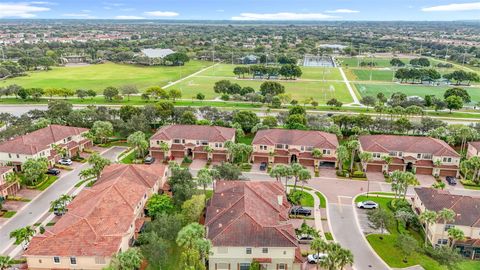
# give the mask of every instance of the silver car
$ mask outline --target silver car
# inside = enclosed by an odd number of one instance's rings
[[[307,256],[307,259],[308,263],[315,264],[319,263],[319,262],[324,260],[328,255],[324,253],[319,253],[317,254],[311,254]]]
[[[370,201],[362,201],[357,203],[357,207],[363,209],[375,209],[379,207],[379,206],[376,202]]]

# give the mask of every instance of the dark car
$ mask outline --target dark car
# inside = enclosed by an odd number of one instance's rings
[[[267,163],[266,162],[262,162],[260,165],[260,171],[265,171],[267,168]]]
[[[297,236],[297,241],[298,239],[299,244],[309,244],[313,241],[314,237],[310,235],[304,234],[305,235],[301,235]]]
[[[145,158],[144,161],[145,164],[153,164],[155,162],[155,158],[150,156],[149,156]]]
[[[53,175],[59,175],[61,171],[59,169],[51,168],[47,170],[46,174]]]
[[[311,210],[304,208],[300,206],[295,206],[291,208],[290,213],[290,214],[295,215],[299,215],[310,216],[311,214]]]
[[[449,185],[456,185],[457,183],[457,182],[456,178],[451,176],[447,176],[446,178],[446,182],[447,181]]]

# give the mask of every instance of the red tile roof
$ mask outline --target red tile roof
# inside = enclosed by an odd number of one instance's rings
[[[364,151],[371,152],[389,153],[391,151],[397,151],[415,153],[430,153],[437,156],[444,156],[461,157],[458,153],[444,141],[430,137],[411,136],[389,135],[364,135],[359,137],[359,141]]]
[[[438,211],[444,208],[453,210],[456,214],[455,221],[451,224],[475,227],[480,227],[480,198],[467,196],[455,195],[450,194],[448,191],[439,190],[431,188],[422,187],[414,189],[426,209],[433,211]]]
[[[338,140],[335,134],[318,131],[291,130],[285,129],[267,129],[265,130],[261,130],[257,132],[254,139],[252,143],[254,145],[266,145],[285,144],[290,145],[311,146],[316,148],[327,149],[336,149],[338,146]]]
[[[8,172],[14,168],[10,166],[0,166],[0,175],[1,175]]]
[[[161,128],[151,137],[151,140],[169,140],[176,139],[199,140],[206,140],[210,142],[224,142],[228,140],[232,140],[235,135],[235,129],[231,128],[222,127],[216,126],[192,125],[169,125]]]
[[[40,256],[111,256],[119,250],[122,239],[136,222],[137,217],[134,211],[138,211],[137,206],[144,198],[145,194],[152,189],[157,181],[163,177],[166,169],[165,165],[136,165],[114,164],[104,169],[99,180],[89,189],[82,190],[68,206],[68,212],[51,228],[42,235],[38,235],[33,238],[25,255]],[[160,188],[165,183],[159,183]]]
[[[56,125],[49,125],[49,126],[21,136],[16,137],[11,140],[5,141],[0,144],[0,152],[32,155],[49,148],[51,144],[58,142],[62,140],[71,136],[78,135],[88,131],[88,129],[84,128],[66,126]]]
[[[480,141],[475,141],[473,142],[469,142],[468,144],[475,148],[477,151],[480,151]]]
[[[283,187],[281,183],[270,181],[222,181],[217,183],[214,194],[207,206],[206,219],[206,226],[208,226],[208,237],[212,242],[214,246],[238,246],[261,247],[298,247],[298,245],[292,224],[288,223],[288,213],[290,206],[287,200]]]

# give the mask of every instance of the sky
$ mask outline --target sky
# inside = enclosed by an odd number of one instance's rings
[[[110,1],[94,0],[70,0],[22,1],[0,0],[0,19],[18,18],[59,19],[151,19],[204,20],[316,20],[322,21],[349,20],[369,20],[390,21],[394,20],[419,21],[480,20],[480,0],[474,0],[128,0],[114,0]]]

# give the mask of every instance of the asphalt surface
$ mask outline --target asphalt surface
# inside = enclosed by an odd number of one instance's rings
[[[80,171],[88,167],[88,164],[81,164],[73,170],[68,172],[63,172],[60,178],[40,194],[5,223],[0,228],[0,254],[4,254],[14,242],[9,236],[10,232],[16,229],[31,225],[32,225],[36,222],[49,210],[51,201],[59,198],[63,194],[65,194],[75,186],[79,181],[78,175]],[[114,162],[119,154],[126,149],[123,147],[113,147],[102,153],[102,156],[109,159]]]

